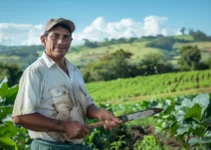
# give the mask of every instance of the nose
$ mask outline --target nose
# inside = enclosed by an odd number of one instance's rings
[[[63,37],[60,37],[57,42],[57,44],[65,44],[65,41]]]

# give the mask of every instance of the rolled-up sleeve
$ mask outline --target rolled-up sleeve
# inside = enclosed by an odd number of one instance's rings
[[[41,74],[37,68],[29,68],[25,70],[20,80],[18,93],[15,100],[12,116],[13,117],[21,115],[29,114],[34,113],[36,112],[41,100],[42,86]]]
[[[88,106],[94,104],[92,97],[88,94],[87,93]]]

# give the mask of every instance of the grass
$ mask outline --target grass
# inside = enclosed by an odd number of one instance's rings
[[[200,50],[205,51],[211,51],[211,42],[191,42],[189,43],[178,43],[174,44],[173,48],[179,49],[184,46],[190,45],[193,46],[197,46]]]
[[[131,44],[127,43],[123,44],[116,44],[94,48],[82,47],[78,47],[76,48],[81,50],[78,52],[72,52],[70,48],[70,52],[66,55],[66,58],[76,65],[80,65],[85,64],[89,62],[95,61],[99,59],[99,58],[109,54],[110,53],[114,52],[117,50],[122,49],[126,51],[130,52],[133,54],[132,59],[133,62],[140,61],[140,59],[142,59],[145,54],[152,53],[162,53],[162,49],[152,48],[145,47],[147,41],[142,41],[144,42],[135,42]]]
[[[19,56],[11,55],[13,56],[8,56],[2,55],[1,57],[0,55],[0,60],[3,61],[19,61],[21,58]]]
[[[187,35],[178,35],[174,37],[175,39],[182,40],[190,41],[194,41],[194,40],[193,36]]]

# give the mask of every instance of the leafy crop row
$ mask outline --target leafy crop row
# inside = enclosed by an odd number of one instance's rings
[[[133,78],[121,79],[116,80],[112,81],[102,82],[97,82],[89,83],[87,84],[87,88],[89,92],[95,100],[97,102],[103,102],[112,100],[125,99],[133,97],[143,96],[147,96],[159,94],[164,94],[168,93],[184,91],[188,90],[204,88],[211,87],[211,70],[207,70],[203,71],[184,72],[178,73],[172,73],[143,77],[141,76]]]

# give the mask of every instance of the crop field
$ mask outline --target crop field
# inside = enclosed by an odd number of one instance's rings
[[[157,75],[147,76],[145,77],[141,76],[133,78],[122,79],[112,80],[114,81],[86,83],[86,85],[89,92],[97,103],[111,103],[115,101],[113,100],[122,100],[122,102],[129,102],[131,98],[135,97],[140,98],[144,96],[150,96],[164,94],[169,94],[169,95],[179,92],[177,93],[183,92],[183,95],[186,91],[191,90],[195,93],[199,93],[200,89],[209,88],[211,87],[211,70],[207,70],[203,71],[183,72],[176,73],[172,73]]]
[[[84,142],[95,150],[120,150],[118,149],[126,150],[130,149],[135,150],[187,150],[191,149],[206,150],[210,150],[211,146],[211,127],[210,129],[211,121],[211,94],[205,93],[207,94],[202,94],[186,96],[180,96],[175,98],[161,99],[156,99],[148,101],[142,101],[131,104],[124,103],[120,104],[102,104],[98,103],[99,107],[106,109],[112,112],[117,116],[132,113],[149,108],[161,108],[164,110],[155,116],[142,119],[134,120],[130,122],[122,124],[121,126],[112,130],[104,130],[102,127],[91,130],[90,134],[84,138]],[[11,120],[12,106],[18,90],[18,86],[8,87],[7,83],[4,79],[0,85],[0,127],[0,150],[8,149],[11,150],[29,150],[30,146],[31,140],[26,129],[22,127],[14,125]],[[197,76],[193,73],[186,77],[181,79],[180,75],[177,76],[181,82],[187,82],[195,80],[204,78],[210,77],[209,70]],[[166,81],[167,86],[171,82],[178,80],[175,76],[174,80],[172,79]],[[97,121],[92,119],[87,119],[88,124]],[[130,83],[136,85],[136,81],[127,83]],[[122,89],[126,85],[121,85]],[[208,85],[201,84],[203,87]],[[154,79],[150,80],[154,82]]]

